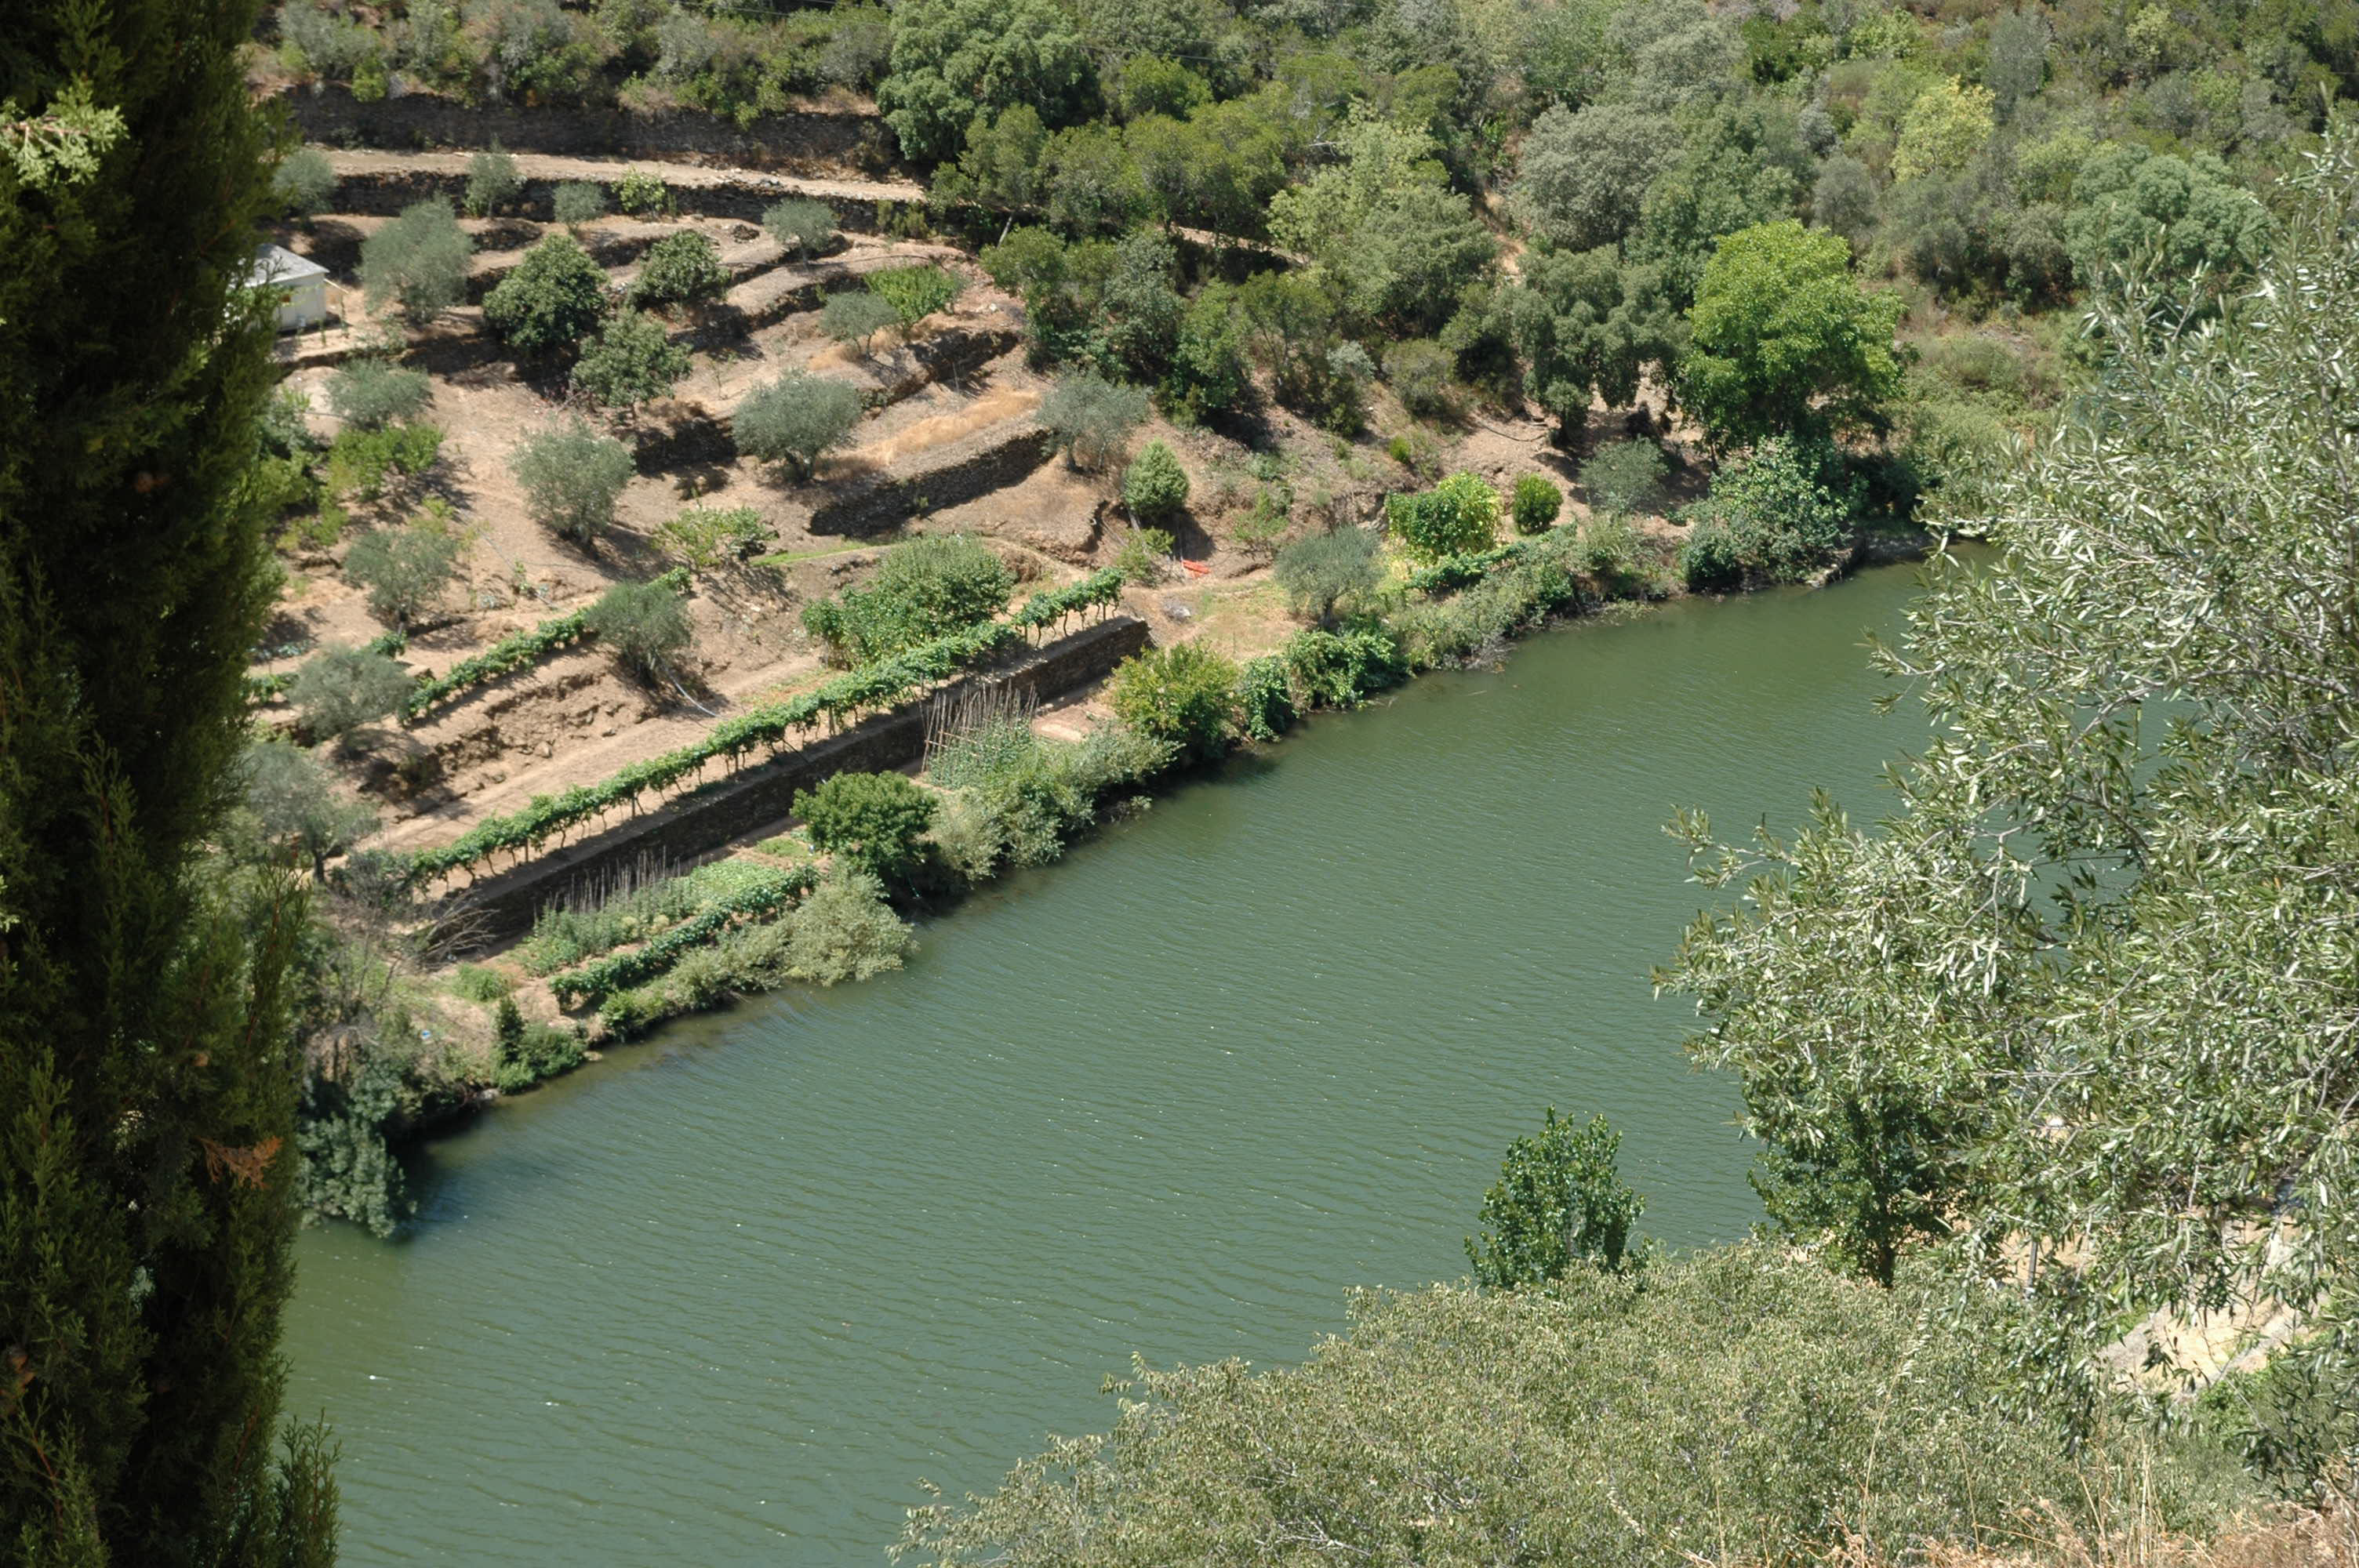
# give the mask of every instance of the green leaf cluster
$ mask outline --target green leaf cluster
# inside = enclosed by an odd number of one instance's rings
[[[802,619],[805,628],[826,643],[833,661],[848,666],[864,665],[1000,615],[1016,583],[1015,574],[996,552],[969,535],[919,537],[890,549],[869,581],[806,606]]]

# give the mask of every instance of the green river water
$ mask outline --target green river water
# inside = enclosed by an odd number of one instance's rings
[[[925,1476],[957,1493],[986,1487],[1049,1433],[1103,1430],[1114,1411],[1099,1386],[1130,1359],[1292,1358],[1343,1323],[1346,1290],[1462,1275],[1462,1241],[1505,1146],[1553,1105],[1624,1129],[1624,1170],[1649,1202],[1642,1228],[1678,1246],[1739,1235],[1757,1216],[1729,1082],[1690,1073],[1678,1048],[1692,1011],[1647,985],[1702,898],[1661,826],[1676,804],[1706,807],[1723,832],[1796,821],[1816,783],[1873,816],[1879,763],[1923,731],[1910,708],[1878,718],[1862,633],[1895,630],[1914,576],[1887,568],[1821,591],[1664,607],[1625,623],[1572,626],[1527,640],[1502,671],[1430,677],[1361,713],[1329,718],[928,924],[908,970],[870,984],[774,997],[673,1029],[506,1107],[427,1154],[419,1221],[391,1243],[341,1227],[301,1238],[288,1409],[326,1411],[341,1438],[346,1564],[877,1565]]]

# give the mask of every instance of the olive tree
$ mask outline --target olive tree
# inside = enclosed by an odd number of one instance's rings
[[[438,528],[409,526],[372,531],[354,541],[347,553],[342,571],[348,582],[365,589],[371,612],[392,626],[408,627],[440,599],[452,580],[460,541]]]
[[[900,315],[888,301],[864,288],[843,289],[829,296],[821,310],[821,329],[832,339],[848,348],[854,347],[864,358],[870,354],[875,334],[897,323]]]
[[[272,172],[271,191],[290,214],[306,220],[326,208],[334,194],[338,181],[332,163],[324,154],[313,147],[299,147],[288,154]]]
[[[513,202],[522,191],[523,181],[514,157],[501,149],[495,141],[489,149],[476,152],[470,159],[464,200],[468,213],[480,218]]]
[[[674,661],[692,645],[693,631],[682,594],[666,583],[625,581],[608,589],[585,613],[585,629],[632,672],[651,682],[669,675]]]
[[[1375,593],[1383,578],[1376,535],[1355,526],[1305,536],[1280,548],[1272,565],[1273,575],[1295,611],[1324,626],[1332,621],[1339,607],[1363,602]]]
[[[325,649],[299,668],[288,689],[288,700],[300,717],[305,732],[317,741],[336,741],[340,750],[351,750],[361,727],[393,714],[412,690],[415,680],[402,665],[387,654],[357,646]]]
[[[590,181],[567,181],[557,185],[552,195],[552,214],[554,221],[570,228],[575,228],[593,222],[605,214],[609,203],[603,185]]]
[[[426,322],[461,301],[473,243],[460,227],[449,200],[436,198],[409,206],[363,242],[360,270],[365,298],[372,308],[390,299],[413,325]]]
[[[588,546],[612,523],[614,504],[636,469],[630,449],[622,443],[593,429],[577,416],[527,436],[509,456],[509,470],[526,492],[527,507],[535,521],[562,537]]]
[[[1042,403],[1038,416],[1074,468],[1099,470],[1118,456],[1133,430],[1148,416],[1148,396],[1146,389],[1111,381],[1093,371],[1082,371],[1059,378]]]
[[[282,741],[251,744],[242,757],[240,772],[245,805],[264,844],[293,849],[310,860],[316,880],[325,881],[327,859],[344,852],[379,827],[379,814],[365,802],[339,795],[331,774],[310,753]]]
[[[806,480],[813,477],[818,458],[845,441],[859,423],[864,405],[858,388],[841,382],[794,370],[755,390],[741,403],[732,421],[733,436],[740,450],[762,461],[789,465]]]
[[[403,367],[387,358],[371,355],[348,362],[331,375],[325,391],[332,413],[348,425],[371,430],[407,419],[419,412],[432,395],[429,378],[424,372]]]
[[[818,200],[797,198],[780,201],[768,207],[762,215],[762,228],[800,260],[826,248],[836,237],[839,226],[832,209]]]
[[[2359,1073],[2348,1030],[2359,1005],[2359,698],[2350,679],[2359,584],[2348,542],[2359,429],[2321,416],[2319,369],[2359,356],[2359,251],[2344,218],[2359,181],[2359,147],[2345,131],[2293,181],[2279,249],[2217,330],[2171,332],[2186,301],[2147,298],[2100,315],[2114,350],[2104,377],[2044,440],[2012,454],[1950,521],[1988,534],[1998,559],[1974,568],[1944,557],[1903,641],[1877,657],[1923,698],[1934,721],[1872,830],[1821,799],[1797,836],[1718,846],[1701,817],[1683,821],[1705,884],[1750,893],[1696,922],[1663,980],[1695,998],[1711,1028],[1690,1044],[1700,1062],[1737,1075],[1772,1216],[1877,1280],[1891,1280],[1911,1238],[1938,1239],[1964,1277],[2001,1281],[2021,1305],[2013,1349],[2051,1406],[2093,1398],[2091,1350],[2148,1314],[2273,1301],[2307,1315],[2273,1374],[2320,1390],[2311,1466],[2359,1441],[2359,1148],[2351,1138]]]

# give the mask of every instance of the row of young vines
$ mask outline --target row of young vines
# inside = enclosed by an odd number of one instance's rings
[[[895,704],[1011,644],[1023,632],[1045,628],[1083,610],[1113,603],[1119,597],[1121,576],[1109,570],[1062,589],[1036,595],[1009,621],[986,622],[848,672],[801,696],[732,716],[690,744],[630,765],[606,779],[533,800],[519,812],[486,819],[449,846],[412,856],[408,872],[413,886],[428,883],[459,871],[469,872],[501,851],[536,853],[551,838],[620,806],[636,810],[642,796],[695,779],[715,759],[734,767],[759,748],[781,749],[798,732],[842,724]]]
[[[669,971],[686,953],[716,940],[741,917],[757,917],[775,913],[808,893],[817,881],[815,870],[808,866],[779,872],[718,899],[699,912],[639,946],[551,977],[549,986],[562,1006],[571,1008],[583,1000],[594,1005],[615,991],[640,985]]]
[[[590,606],[582,610],[543,622],[529,631],[516,633],[481,654],[463,660],[440,676],[420,683],[401,707],[404,721],[414,721],[435,707],[473,687],[534,665],[589,634]],[[652,580],[654,586],[683,590],[688,583],[687,568],[676,568]]]

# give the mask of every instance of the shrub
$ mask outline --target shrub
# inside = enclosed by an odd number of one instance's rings
[[[270,189],[288,213],[306,219],[325,209],[333,196],[339,181],[330,160],[317,149],[300,146],[288,154],[274,170]]]
[[[1582,1128],[1570,1119],[1560,1121],[1551,1106],[1538,1136],[1514,1140],[1504,1161],[1499,1180],[1485,1194],[1480,1214],[1481,1243],[1470,1237],[1464,1244],[1476,1284],[1497,1290],[1538,1285],[1560,1280],[1578,1261],[1618,1272],[1642,1265],[1646,1253],[1632,1243],[1631,1229],[1645,1203],[1619,1178],[1614,1163],[1621,1138],[1601,1115]]]
[[[995,618],[1005,607],[1016,581],[1014,573],[992,548],[965,534],[919,537],[889,550],[869,582],[805,607],[804,626],[829,644],[832,654],[840,664],[866,665]]]
[[[1777,437],[1761,442],[1743,466],[1723,475],[1708,498],[1689,512],[1693,531],[1681,551],[1680,568],[1692,587],[1725,589],[1754,574],[1777,581],[1801,580],[1832,565],[1844,545],[1861,501],[1862,484],[1848,472],[1842,454],[1826,439]]]
[[[710,570],[727,558],[744,557],[768,536],[769,529],[758,510],[750,506],[719,509],[690,505],[658,530],[658,538],[668,551],[697,570]]]
[[[453,576],[460,542],[439,529],[412,526],[368,533],[354,542],[347,555],[342,571],[347,581],[365,589],[371,612],[392,626],[406,628],[445,592]]]
[[[464,201],[468,213],[483,217],[515,200],[524,187],[514,157],[500,149],[495,140],[489,149],[476,152],[470,159]]]
[[[803,260],[828,246],[837,235],[838,224],[834,212],[825,202],[808,199],[790,199],[770,205],[762,215],[762,227],[777,242]]]
[[[604,215],[607,210],[607,196],[604,187],[599,183],[587,181],[567,181],[557,186],[552,196],[552,216],[557,222],[571,227],[590,224]]]
[[[371,430],[414,416],[432,396],[429,378],[424,372],[405,368],[384,357],[369,356],[349,362],[332,373],[325,391],[330,408],[348,426]]]
[[[661,238],[647,250],[627,296],[632,303],[663,305],[705,300],[721,293],[730,281],[712,242],[701,232],[682,232]]]
[[[1626,439],[1604,445],[1582,466],[1580,477],[1593,511],[1627,516],[1657,512],[1662,505],[1667,466],[1664,455],[1656,442],[1643,439]]]
[[[793,370],[746,395],[731,421],[737,448],[759,460],[791,465],[806,479],[813,477],[817,458],[843,442],[859,424],[863,406],[859,391],[848,384]]]
[[[587,546],[612,522],[614,503],[636,470],[630,450],[620,442],[598,433],[577,416],[528,436],[510,455],[508,467],[526,492],[528,509],[536,522],[561,536]]]
[[[555,353],[568,350],[598,326],[607,308],[605,273],[569,233],[549,233],[538,242],[512,271],[484,298],[484,319],[513,347],[527,353]]]
[[[1582,568],[1605,583],[1615,584],[1627,578],[1638,565],[1640,541],[1636,528],[1625,514],[1607,513],[1593,516],[1580,531],[1579,559]]]
[[[1518,533],[1528,535],[1545,532],[1553,525],[1561,510],[1563,499],[1561,492],[1554,482],[1543,475],[1527,472],[1518,477],[1513,489],[1510,507],[1512,518]]]
[[[1124,500],[1134,518],[1149,523],[1161,521],[1181,511],[1187,503],[1190,489],[1190,479],[1173,449],[1161,439],[1149,441],[1125,471],[1122,482]]]
[[[366,803],[340,795],[328,771],[310,753],[281,741],[249,744],[240,759],[239,770],[244,803],[262,842],[299,851],[310,861],[316,879],[325,881],[327,858],[344,852],[379,827],[378,814]]]
[[[1132,431],[1147,417],[1147,394],[1141,388],[1110,381],[1093,371],[1082,371],[1058,379],[1037,415],[1073,466],[1089,470],[1101,468],[1120,453]]]
[[[1371,694],[1398,685],[1408,674],[1400,646],[1390,633],[1379,626],[1358,626],[1337,630],[1307,629],[1291,636],[1279,654],[1304,705],[1314,708],[1355,708]]]
[[[871,352],[875,335],[898,319],[897,313],[889,302],[865,289],[845,289],[829,296],[821,310],[821,329],[831,339],[848,347],[855,346],[864,358]]]
[[[414,682],[407,671],[390,656],[364,648],[342,647],[323,650],[298,670],[288,690],[288,700],[300,716],[305,731],[316,741],[332,740],[347,750],[356,731],[364,725],[392,714],[406,698]]]
[[[1191,643],[1144,652],[1125,662],[1114,673],[1111,705],[1125,724],[1148,739],[1169,745],[1182,761],[1205,761],[1227,752],[1237,731],[1236,705],[1237,667],[1231,660],[1200,644]]]
[[[1397,494],[1387,499],[1387,514],[1393,534],[1414,557],[1430,561],[1449,555],[1472,553],[1489,547],[1494,542],[1499,498],[1491,486],[1473,474],[1462,470],[1449,476],[1430,491],[1413,495]]]
[[[457,223],[455,211],[447,200],[438,198],[412,205],[363,242],[360,271],[366,300],[373,308],[390,297],[405,319],[416,324],[429,320],[462,298],[472,243]]]
[[[453,977],[453,989],[463,1000],[487,1005],[501,1001],[508,997],[515,988],[515,979],[505,971],[485,966],[461,964]],[[512,1002],[499,1013],[503,1024],[513,1009]],[[522,1025],[520,1017],[516,1024],[520,1033]]]
[[[1306,536],[1281,548],[1274,560],[1273,575],[1296,613],[1307,616],[1322,625],[1332,621],[1340,606],[1364,603],[1374,594],[1381,579],[1376,535],[1364,528],[1347,527]]]
[[[1285,661],[1280,655],[1267,654],[1248,661],[1242,670],[1238,685],[1240,724],[1244,734],[1256,741],[1275,741],[1290,727],[1299,717]]]
[[[1163,529],[1133,526],[1117,551],[1114,565],[1126,581],[1147,586],[1161,580],[1168,562],[1175,552],[1176,545],[1172,535]]]
[[[667,185],[658,177],[641,170],[632,169],[625,172],[614,184],[615,201],[622,211],[635,215],[663,211],[669,203],[669,193]]]
[[[917,863],[919,841],[936,820],[939,798],[897,773],[842,773],[832,775],[813,791],[798,791],[792,801],[792,813],[806,821],[813,847],[887,880],[903,880]]]
[[[963,287],[962,280],[940,266],[929,265],[884,270],[870,275],[866,281],[868,289],[893,308],[905,340],[920,319],[952,304]]]
[[[2006,1400],[2010,1368],[1984,1346],[2000,1292],[1961,1292],[1951,1281],[1911,1280],[1891,1292],[1839,1278],[1813,1258],[1760,1242],[1700,1250],[1630,1276],[1576,1267],[1548,1291],[1487,1292],[1443,1285],[1355,1297],[1348,1333],[1323,1340],[1298,1363],[1253,1373],[1233,1361],[1135,1374],[1110,1436],[1072,1442],[1016,1466],[996,1492],[964,1506],[918,1509],[903,1537],[912,1561],[1041,1568],[1074,1561],[1070,1542],[1086,1540],[1093,1563],[1222,1562],[1232,1542],[1346,1540],[1365,1563],[1571,1563],[1630,1565],[1705,1558],[1765,1564],[1961,1560],[2020,1552],[2025,1521],[1993,1498],[2053,1498],[2060,1538],[2095,1539],[2130,1512],[2184,1529],[2226,1518],[2234,1499],[2217,1450],[2184,1433],[2134,1434],[2108,1413],[2074,1450]]]
[[[1438,417],[1451,413],[1453,405],[1451,380],[1455,357],[1440,343],[1427,338],[1397,342],[1386,350],[1383,362],[1386,378],[1408,412],[1421,417]]]
[[[821,881],[796,911],[788,927],[784,944],[786,968],[793,979],[825,986],[850,980],[864,980],[880,973],[899,968],[915,944],[908,925],[890,910],[880,881],[855,869],[845,869]]]
[[[664,326],[641,311],[628,311],[610,319],[582,351],[571,374],[571,384],[578,392],[604,408],[628,408],[669,395],[691,367],[689,350],[671,341]]]
[[[584,626],[630,670],[651,682],[667,675],[675,657],[691,646],[692,629],[682,594],[671,586],[660,582],[623,582],[608,589],[586,612]]]
[[[375,501],[385,492],[387,474],[417,475],[427,471],[438,460],[444,432],[429,423],[412,423],[376,429],[349,428],[340,434],[329,450],[322,481],[329,494]]]

